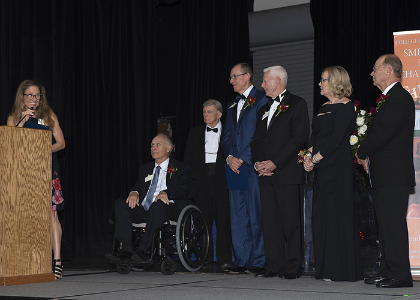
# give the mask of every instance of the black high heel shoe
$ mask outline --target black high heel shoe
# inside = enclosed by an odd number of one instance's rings
[[[54,273],[56,281],[57,279],[61,279],[63,276],[63,267],[60,263],[60,265],[57,264],[58,262],[61,263],[61,259],[53,259],[53,263],[52,272]]]

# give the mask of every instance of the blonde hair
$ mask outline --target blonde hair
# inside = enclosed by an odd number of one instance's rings
[[[347,72],[343,67],[339,66],[332,66],[324,69],[322,73],[328,72],[329,76],[328,80],[329,84],[329,88],[332,93],[334,97],[336,97],[340,99],[345,97],[349,97],[352,93],[352,86],[350,82],[350,78]]]

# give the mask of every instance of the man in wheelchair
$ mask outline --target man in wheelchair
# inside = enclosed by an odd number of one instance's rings
[[[139,178],[132,189],[127,199],[119,199],[114,202],[115,224],[115,238],[123,245],[116,253],[107,253],[106,257],[113,261],[131,261],[135,263],[150,263],[150,253],[149,249],[153,241],[153,235],[156,229],[160,228],[165,221],[169,220],[177,220],[181,211],[188,203],[190,175],[190,169],[188,165],[171,158],[169,158],[173,145],[169,137],[163,134],[159,134],[151,141],[151,155],[154,160],[141,166],[139,170]],[[146,223],[145,233],[143,235],[138,249],[134,251],[132,243],[132,223]]]

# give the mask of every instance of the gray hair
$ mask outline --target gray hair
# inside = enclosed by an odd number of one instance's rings
[[[272,67],[265,68],[263,71],[264,73],[270,71],[270,76],[272,76],[279,77],[283,83],[286,88],[287,84],[288,76],[286,70],[281,66],[270,66]]]
[[[203,107],[205,107],[209,106],[214,105],[215,109],[220,112],[223,113],[223,108],[221,104],[218,100],[212,99],[210,99],[208,100],[203,103]]]
[[[169,153],[170,155],[173,149],[173,144],[171,140],[166,134],[162,133],[159,133],[155,136],[161,136],[165,138],[166,138],[167,142],[166,143],[166,147],[170,146],[171,148],[170,153]]]
[[[394,74],[397,78],[401,79],[402,77],[403,66],[401,61],[397,55],[393,54],[387,54],[381,56],[384,57],[383,66],[384,66],[388,65],[392,67]]]

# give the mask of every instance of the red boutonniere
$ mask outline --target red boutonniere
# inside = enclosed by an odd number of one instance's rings
[[[256,97],[248,96],[246,99],[246,104],[244,108],[244,111],[249,105],[249,107],[253,107],[253,105],[254,105],[256,101]]]
[[[281,104],[280,103],[277,107],[275,117],[277,117],[279,113],[287,111],[289,107],[289,105]]]
[[[178,169],[179,168],[175,168],[172,164],[167,170],[168,175],[169,173],[169,175],[170,180],[172,176]]]
[[[378,110],[382,105],[389,95],[390,94],[386,95],[381,94],[380,97],[381,98],[376,99],[377,107],[376,105],[376,110]]]

